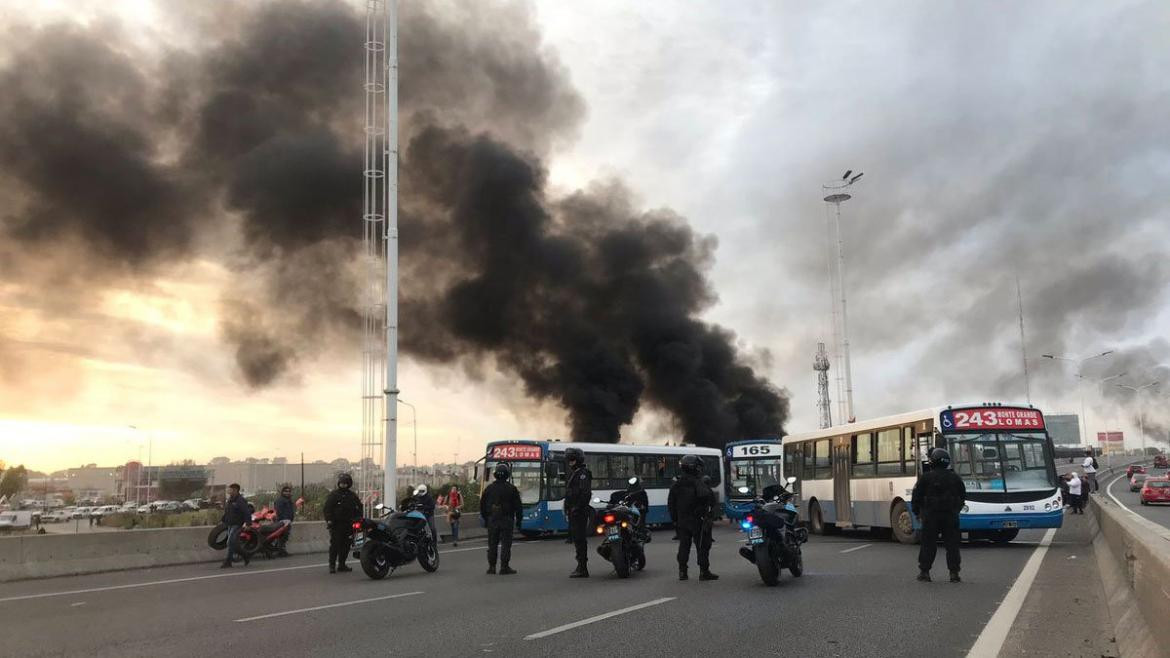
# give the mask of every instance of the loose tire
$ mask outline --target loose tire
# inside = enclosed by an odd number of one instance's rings
[[[418,562],[423,569],[428,572],[435,572],[439,566],[439,555],[435,541],[427,540],[418,557]]]
[[[208,536],[208,545],[215,550],[225,550],[228,540],[228,526],[224,523],[220,523],[211,530]]]
[[[810,530],[814,535],[822,535],[826,534],[826,529],[821,508],[818,501],[811,502],[809,518]]]
[[[611,553],[611,559],[616,572],[619,578],[628,578],[630,574],[630,565],[626,553],[625,547],[620,544],[613,546]]]
[[[1007,529],[996,531],[991,540],[996,543],[1006,543],[1015,539],[1019,533],[1019,529]]]
[[[378,580],[385,578],[389,573],[391,568],[383,546],[379,542],[367,540],[360,550],[360,563],[365,574],[371,579]]]
[[[920,543],[921,537],[921,533],[913,529],[912,517],[908,505],[903,501],[899,501],[892,509],[890,518],[893,537],[900,543],[907,544],[916,544]]]
[[[765,585],[770,586],[776,586],[779,581],[779,571],[776,563],[770,553],[767,541],[763,543],[757,544],[754,548],[755,562],[758,568],[761,578]]]

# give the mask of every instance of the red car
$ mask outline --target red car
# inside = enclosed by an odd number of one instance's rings
[[[1144,466],[1136,465],[1129,465],[1126,470],[1126,475],[1127,479],[1132,477],[1134,473],[1146,473],[1147,471]]]
[[[1151,478],[1146,480],[1140,494],[1140,500],[1142,505],[1147,505],[1153,503],[1170,503],[1170,477],[1163,477],[1159,478]]]
[[[1154,458],[1154,467],[1163,469],[1170,468],[1166,455],[1156,455]]]

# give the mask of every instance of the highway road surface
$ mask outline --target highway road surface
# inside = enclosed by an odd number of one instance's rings
[[[319,555],[253,562],[251,567],[225,570],[206,564],[10,583],[0,588],[0,634],[4,655],[172,656],[311,655],[431,656],[514,655],[595,655],[965,656],[979,640],[981,647],[999,647],[1011,631],[1016,645],[1033,637],[1017,624],[1045,624],[1035,614],[1069,617],[1056,607],[1073,598],[1061,596],[1034,604],[1029,592],[1048,548],[1037,548],[1045,537],[1052,545],[1054,568],[1078,563],[1057,554],[1065,540],[1049,531],[1025,531],[1011,545],[964,544],[963,584],[947,583],[941,546],[933,584],[915,582],[917,548],[878,539],[863,531],[813,539],[806,545],[804,577],[784,576],[779,587],[764,587],[754,566],[737,555],[740,533],[725,525],[717,528],[712,560],[720,581],[700,582],[692,565],[691,581],[678,582],[671,531],[658,531],[649,547],[647,570],[619,581],[607,563],[592,553],[589,580],[569,580],[573,548],[557,538],[518,543],[514,549],[515,576],[486,576],[483,543],[443,550],[439,571],[430,575],[412,564],[383,581],[368,580],[360,570],[330,576]],[[1072,619],[1069,628],[1079,629],[1094,620]],[[1086,521],[1075,516],[1061,533]]]
[[[1123,473],[1107,476],[1101,483],[1101,491],[1115,502],[1138,516],[1170,529],[1170,504],[1161,504],[1141,505],[1139,493],[1130,491],[1128,481]],[[1150,466],[1150,462],[1145,462],[1150,476],[1167,476],[1167,469],[1155,469]]]

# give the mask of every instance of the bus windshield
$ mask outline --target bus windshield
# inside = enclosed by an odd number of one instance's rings
[[[1056,488],[1047,434],[1041,433],[1022,433],[997,432],[978,434],[944,434],[951,454],[953,470],[962,477],[968,491],[1038,491]]]
[[[729,472],[730,496],[734,498],[742,498],[746,496],[738,491],[740,487],[746,487],[750,490],[747,496],[754,497],[760,493],[765,487],[782,482],[780,459],[766,459],[750,458],[748,459],[734,459],[729,462]]]
[[[533,461],[531,462],[508,462],[512,472],[511,482],[519,491],[522,505],[531,505],[540,501],[541,463]],[[494,468],[498,462],[489,461],[486,464],[490,483]]]

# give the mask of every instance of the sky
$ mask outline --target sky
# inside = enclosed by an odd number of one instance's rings
[[[1121,428],[1135,447],[1139,412],[1153,439],[1170,428],[1170,202],[1170,130],[1162,114],[1170,98],[1170,7],[1150,1],[1069,8],[1066,3],[899,3],[897,13],[874,3],[592,4],[535,3],[405,5],[402,18],[403,218],[402,398],[416,406],[419,463],[477,458],[490,439],[620,433],[621,440],[646,442],[778,426],[791,433],[816,427],[815,343],[830,340],[825,206],[821,186],[850,169],[864,172],[842,213],[856,414],[860,419],[948,403],[1025,400],[1015,282],[1021,282],[1031,402],[1048,412],[1087,410],[1089,432]],[[360,352],[354,328],[360,205],[361,5],[337,3],[234,3],[215,13],[194,4],[81,2],[15,6],[0,19],[0,122],[0,459],[42,470],[136,459],[359,456]],[[664,314],[678,342],[699,349],[716,406],[696,403],[697,387],[676,388],[653,335]],[[415,418],[402,408],[398,462],[413,461]],[[1080,366],[1041,355],[1078,357],[1113,351]],[[1166,384],[1136,394],[1112,384],[1139,385],[1160,379]],[[477,304],[502,292],[523,302]],[[669,301],[662,309],[644,301],[648,290]]]

